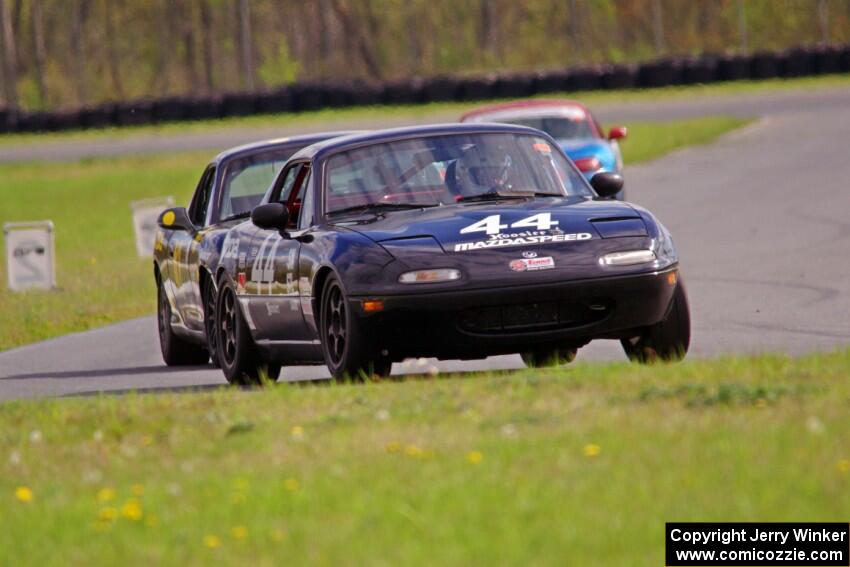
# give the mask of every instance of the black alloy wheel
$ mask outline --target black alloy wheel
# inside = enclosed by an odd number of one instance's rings
[[[277,381],[281,369],[280,365],[268,363],[261,358],[255,347],[252,337],[243,317],[237,295],[232,285],[223,279],[220,283],[215,312],[215,322],[217,338],[217,351],[219,364],[228,382],[237,385],[254,385]]]
[[[386,377],[391,373],[392,361],[377,353],[377,349],[366,337],[357,319],[350,310],[345,292],[339,280],[335,275],[330,275],[323,289],[320,311],[320,325],[321,341],[326,364],[332,376],[338,380],[362,380],[370,376]]]

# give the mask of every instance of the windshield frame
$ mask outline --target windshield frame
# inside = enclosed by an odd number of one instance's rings
[[[594,140],[599,138],[598,133],[594,127],[591,117],[587,114],[580,120],[573,120],[565,115],[548,114],[544,115],[534,115],[510,117],[501,118],[501,123],[517,126],[521,126],[535,129],[546,133],[558,142],[565,141]],[[558,137],[548,130],[543,127],[547,121],[561,121],[580,124],[582,128],[586,131],[587,135],[583,136]],[[540,121],[541,127],[530,125],[529,122]]]
[[[256,204],[260,205],[268,193],[269,187],[274,184],[281,171],[285,169],[290,160],[302,147],[297,145],[281,145],[261,148],[248,152],[232,155],[220,161],[216,170],[214,206],[210,220],[210,224],[224,222],[225,218],[232,218],[239,213],[235,211],[224,217],[222,213],[224,208],[225,192],[225,183],[233,165],[243,160],[252,159],[271,154],[289,154],[281,160],[269,160],[281,162],[281,170],[275,173],[268,185],[259,196]]]
[[[421,139],[500,135],[523,136],[535,138],[541,138],[551,145],[553,151],[560,155],[563,160],[572,171],[576,180],[586,192],[586,195],[557,195],[553,194],[548,198],[555,197],[569,198],[574,197],[585,197],[592,198],[598,196],[584,176],[553,138],[546,133],[529,128],[514,126],[509,130],[499,128],[495,124],[492,130],[445,132],[436,132],[418,133],[414,135],[409,134],[377,140],[372,140],[350,145],[339,149],[322,157],[319,169],[321,175],[314,188],[319,194],[319,215],[326,223],[337,216],[337,211],[328,211],[327,205],[329,185],[329,163],[335,157],[341,154],[370,147]],[[466,206],[463,202],[440,205],[449,207]],[[528,196],[533,199],[544,198],[540,196]],[[518,131],[513,128],[521,128],[526,131]]]

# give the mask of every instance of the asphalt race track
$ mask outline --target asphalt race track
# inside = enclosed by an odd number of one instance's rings
[[[693,326],[691,354],[697,356],[778,351],[796,354],[850,345],[850,180],[850,88],[821,91],[669,102],[663,109],[644,103],[599,108],[604,122],[638,118],[647,119],[724,113],[763,117],[760,121],[709,146],[682,150],[649,164],[626,168],[628,198],[651,209],[669,227],[678,245],[691,302]],[[0,353],[0,399],[94,393],[216,387],[225,383],[220,371],[208,367],[179,370],[167,369],[160,360],[153,316]],[[395,374],[520,368],[522,364],[517,355],[470,362],[409,361],[394,367]],[[579,360],[625,360],[618,343],[602,341],[590,345],[579,352]],[[51,142],[49,151],[29,149],[28,158],[73,159],[81,150]],[[284,369],[284,379],[301,380],[327,377],[324,367]],[[20,148],[1,148],[0,160],[27,159]],[[96,142],[91,141],[86,150],[97,155]],[[270,134],[266,131],[253,132],[254,139]],[[192,144],[188,137],[181,137],[181,144]],[[151,282],[151,307],[156,302]]]

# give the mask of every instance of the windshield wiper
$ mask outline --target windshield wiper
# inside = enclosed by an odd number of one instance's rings
[[[525,199],[536,196],[534,192],[517,192],[495,191],[491,191],[479,194],[461,197],[457,199],[457,202],[466,202],[487,201],[509,199]]]
[[[332,211],[327,214],[335,215],[344,213],[377,211],[408,210],[440,206],[440,203],[369,203],[367,204],[354,206]]]
[[[492,191],[488,192],[459,198],[456,202],[476,202],[509,199],[526,199],[536,197],[562,197],[562,195],[552,193],[531,191]]]

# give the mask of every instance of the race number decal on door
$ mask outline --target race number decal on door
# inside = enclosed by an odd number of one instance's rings
[[[278,235],[272,234],[265,238],[254,261],[251,271],[251,281],[257,284],[257,295],[263,294],[263,284],[268,283],[268,294],[272,293],[275,271],[275,256],[282,240]],[[273,245],[269,246],[273,239],[276,239]],[[267,247],[271,250],[266,254]]]

